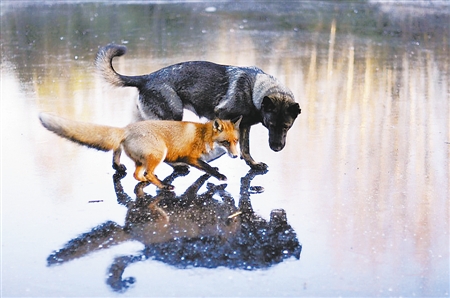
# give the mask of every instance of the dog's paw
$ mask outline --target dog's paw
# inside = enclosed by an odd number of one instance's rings
[[[258,162],[260,163],[246,163],[254,170],[263,171],[268,169],[268,165],[262,162]]]

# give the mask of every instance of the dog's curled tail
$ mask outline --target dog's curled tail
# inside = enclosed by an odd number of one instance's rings
[[[82,145],[99,150],[104,151],[117,150],[120,146],[125,137],[125,131],[123,128],[119,128],[107,126],[70,120],[46,113],[40,113],[39,118],[43,126],[47,129],[62,137]]]
[[[114,69],[112,65],[112,61],[114,57],[119,57],[125,54],[127,50],[126,46],[110,44],[99,49],[96,56],[95,61],[95,65],[98,71],[103,77],[106,81],[115,86],[121,87],[128,86],[136,86],[135,82],[137,77],[124,76],[117,73]]]

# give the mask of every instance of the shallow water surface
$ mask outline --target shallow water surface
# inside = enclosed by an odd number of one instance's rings
[[[394,5],[374,2],[230,2],[158,4],[135,2],[40,4],[1,1],[2,43],[2,297],[74,296],[449,296],[449,149],[450,143],[449,6],[444,3]],[[93,61],[98,48],[112,42],[128,46],[127,54],[113,61],[119,74],[142,75],[177,62],[197,59],[238,66],[258,66],[290,88],[303,110],[288,134],[287,145],[280,153],[269,150],[266,129],[260,125],[252,127],[250,146],[253,157],[268,164],[268,173],[250,171],[243,161],[225,156],[211,163],[229,178],[225,185],[195,169],[174,178],[175,193],[158,193],[153,185],[135,190],[131,160],[122,158],[129,171],[126,177],[115,175],[111,165],[111,154],[81,147],[51,134],[39,124],[38,113],[45,110],[68,118],[122,127],[132,121],[137,90],[109,86],[95,72]],[[155,173],[161,178],[171,175],[171,167],[162,164]],[[185,119],[198,120],[193,114],[187,113]]]

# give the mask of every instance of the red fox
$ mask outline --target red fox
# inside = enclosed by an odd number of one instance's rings
[[[134,178],[139,181],[148,181],[162,189],[173,189],[173,185],[166,185],[153,174],[155,169],[161,162],[174,163],[182,163],[190,165],[204,171],[220,180],[226,180],[226,177],[201,159],[218,146],[225,147],[231,157],[236,158],[238,154],[237,145],[239,137],[239,127],[242,117],[232,121],[216,119],[205,123],[200,123],[176,121],[150,120],[133,123],[123,128],[114,127],[70,120],[46,113],[40,113],[39,118],[44,127],[62,137],[85,146],[103,151],[113,151],[113,169],[120,171],[126,171],[125,166],[119,163],[122,150],[135,162],[135,167]]]

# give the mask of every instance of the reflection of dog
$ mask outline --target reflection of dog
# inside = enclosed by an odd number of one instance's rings
[[[174,163],[184,163],[195,167],[221,180],[226,180],[226,177],[201,159],[209,154],[214,147],[221,146],[225,148],[231,157],[237,157],[238,128],[241,118],[234,121],[216,119],[203,124],[199,123],[175,121],[143,121],[130,124],[124,128],[113,127],[64,119],[50,114],[41,113],[39,117],[44,127],[60,136],[80,144],[103,151],[113,150],[113,169],[125,171],[125,166],[120,164],[120,157],[122,150],[136,163],[134,178],[140,181],[148,181],[160,188],[173,189],[171,185],[163,184],[154,174],[154,170],[161,162]]]
[[[265,73],[261,69],[254,67],[240,67],[220,65],[203,61],[186,62],[166,67],[151,74],[139,76],[126,76],[118,74],[112,67],[112,59],[125,53],[127,47],[115,45],[109,45],[100,49],[97,55],[96,64],[104,78],[110,83],[116,86],[130,86],[138,88],[139,94],[138,109],[142,119],[177,120],[182,120],[183,114],[183,109],[189,109],[199,116],[209,119],[219,118],[224,119],[233,119],[242,115],[243,119],[240,128],[240,135],[241,157],[253,168],[262,169],[268,167],[263,163],[258,163],[254,161],[249,152],[249,134],[251,126],[261,122],[269,131],[269,145],[274,152],[284,149],[287,132],[293,124],[296,118],[301,111],[299,104],[295,102],[292,92],[273,77]]]
[[[149,259],[154,259],[179,268],[203,267],[214,268],[221,266],[232,268],[250,270],[269,267],[293,256],[299,259],[302,248],[292,227],[287,223],[286,214],[282,209],[272,210],[269,222],[254,213],[250,200],[250,194],[263,192],[260,187],[251,187],[250,183],[254,177],[265,173],[265,171],[250,170],[248,174],[241,179],[241,188],[238,208],[231,194],[225,191],[226,185],[216,185],[208,183],[206,193],[198,194],[199,190],[210,176],[204,175],[199,178],[180,196],[176,196],[174,192],[161,191],[155,197],[145,194],[142,190],[147,182],[138,183],[134,191],[138,199],[134,200],[125,193],[120,181],[126,174],[118,172],[113,176],[115,191],[119,203],[126,206],[128,210],[124,227],[109,221],[70,241],[61,249],[54,252],[47,259],[48,265],[60,264],[127,241],[137,240],[146,246],[140,254],[116,257],[109,270],[107,282],[113,290],[123,292],[136,280],[132,277],[122,278],[125,268],[131,264]],[[187,174],[176,171],[163,181],[170,184],[176,177]],[[217,201],[217,196],[222,199]]]

